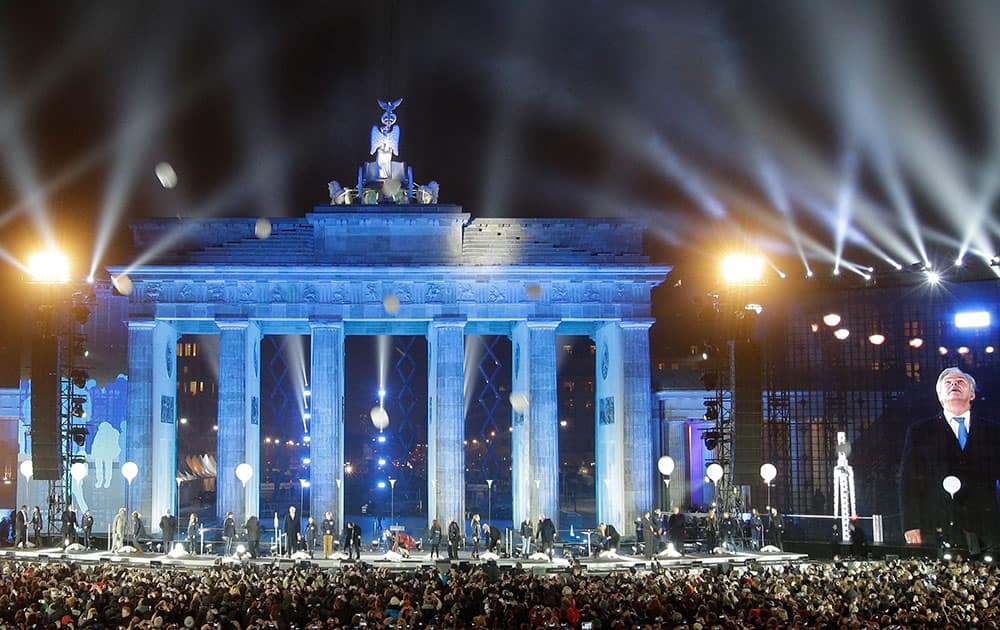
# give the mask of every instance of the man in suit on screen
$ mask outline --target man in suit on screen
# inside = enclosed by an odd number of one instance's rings
[[[997,544],[998,520],[1000,516],[997,499],[997,489],[1000,478],[1000,425],[974,415],[970,409],[976,394],[975,378],[956,367],[951,367],[941,371],[935,388],[943,410],[938,416],[912,424],[907,432],[900,469],[900,506],[905,540],[909,545],[934,541],[934,532],[940,527],[953,544],[965,545],[972,555]],[[957,477],[962,485],[952,498],[942,485],[947,476]]]

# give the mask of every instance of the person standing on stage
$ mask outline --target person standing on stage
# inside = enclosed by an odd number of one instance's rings
[[[457,560],[459,557],[458,549],[461,542],[461,533],[459,525],[454,519],[454,517],[449,517],[448,534],[448,556],[449,560]]]
[[[521,556],[526,559],[530,554],[531,541],[534,536],[533,524],[528,516],[522,522],[520,526],[521,544]]]
[[[756,508],[753,508],[750,522],[752,539],[752,547],[753,551],[759,551],[764,543],[764,527],[763,520]]]
[[[962,541],[972,555],[1000,544],[1000,512],[996,492],[1000,477],[1000,425],[972,413],[971,406],[977,395],[975,378],[956,367],[950,367],[940,372],[936,384],[936,392],[942,411],[935,417],[917,422],[907,430],[900,468],[900,485],[899,500],[905,541],[910,544],[930,543],[939,527],[952,541]],[[954,475],[961,481],[961,488],[952,496],[942,489],[943,478]]]
[[[430,559],[436,558],[440,559],[440,546],[442,539],[442,528],[439,521],[435,518],[433,520],[430,532]]]
[[[146,533],[143,521],[142,522],[141,514],[137,511],[133,511],[131,518],[131,529],[130,533],[132,541],[132,545],[137,551],[142,551],[141,543],[146,537]]]
[[[39,506],[35,505],[33,509],[30,520],[31,525],[33,532],[33,537],[36,548],[41,546],[41,530],[43,526],[43,522],[41,512]]]
[[[75,506],[71,503],[62,514],[62,531],[64,546],[68,546],[75,543],[77,539],[77,533],[76,529],[78,524]]]
[[[352,549],[356,560],[360,560],[363,532],[363,530],[359,523],[354,523],[349,550],[349,558]]]
[[[642,535],[642,539],[644,547],[644,555],[646,559],[650,560],[654,557],[656,549],[656,536],[659,528],[652,515],[649,511],[645,511],[641,521]]]
[[[290,506],[288,512],[284,518],[284,531],[286,538],[287,553],[289,557],[299,549],[302,537],[301,528],[301,519],[294,506]]]
[[[197,541],[199,530],[199,521],[196,513],[192,512],[189,517],[189,521],[187,527],[187,534],[188,552],[192,554],[197,553]]]
[[[737,535],[742,528],[738,520],[728,511],[724,511],[723,517],[720,523],[720,534],[722,538],[723,547],[730,552],[736,551],[736,541]]]
[[[312,558],[319,536],[319,528],[313,516],[309,515],[305,530],[305,541],[306,549]]]
[[[353,522],[347,522],[345,526],[343,542],[343,546],[348,555],[348,560],[353,558],[352,546],[355,526]]]
[[[323,558],[328,559],[333,553],[333,542],[335,534],[335,521],[334,523],[332,512],[327,511],[321,524],[321,529],[323,545]]]
[[[164,553],[168,553],[172,547],[176,532],[177,522],[175,517],[171,514],[170,509],[166,509],[161,519],[159,524],[161,531],[161,536]]]
[[[710,507],[705,520],[706,548],[710,554],[715,548],[719,546],[719,540],[720,526],[719,521],[715,507]]]
[[[261,537],[261,529],[259,520],[256,515],[250,515],[247,520],[244,526],[244,530],[246,534],[248,551],[252,559],[257,559],[259,551],[259,545]]]
[[[125,507],[121,507],[113,519],[112,526],[112,531],[111,552],[116,553],[125,545],[128,520]]]
[[[496,554],[498,550],[502,536],[500,529],[496,526],[491,524],[483,524],[485,543],[489,552]]]
[[[686,520],[679,507],[675,506],[667,520],[667,530],[670,543],[676,552],[683,555],[686,535]]]
[[[225,543],[224,551],[224,555],[231,555],[233,548],[236,535],[236,525],[233,512],[229,511],[226,516],[223,525],[222,537]]]
[[[27,548],[27,529],[28,519],[27,506],[23,504],[20,509],[16,512],[15,519],[15,549],[20,547]]]
[[[94,519],[91,510],[86,510],[81,520],[81,528],[83,532],[84,542],[84,547],[87,549],[91,549],[91,536],[94,523]]]
[[[539,522],[537,530],[537,535],[540,542],[540,550],[547,555],[550,561],[553,559],[554,542],[557,535],[556,528],[552,520],[543,514],[539,514]]]
[[[770,509],[770,513],[768,521],[768,543],[780,549],[783,549],[783,541],[784,521],[783,517],[773,505]]]
[[[477,559],[479,555],[479,546],[481,538],[481,520],[478,513],[473,515],[470,523],[471,535],[473,543],[473,551],[472,555],[473,559]]]

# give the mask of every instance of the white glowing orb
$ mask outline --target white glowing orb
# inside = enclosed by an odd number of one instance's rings
[[[245,487],[248,481],[253,477],[253,469],[251,465],[247,463],[242,463],[236,466],[235,471],[236,476],[242,483]]]
[[[177,185],[178,181],[177,175],[172,165],[167,162],[160,162],[155,167],[155,173],[158,180],[164,188],[171,189]]]
[[[822,318],[825,325],[832,327],[837,326],[841,321],[841,316],[836,313],[828,313]]]
[[[526,294],[528,298],[534,300],[540,297],[542,293],[542,289],[540,285],[536,283],[529,283],[525,288]]]
[[[33,475],[33,464],[32,460],[26,460],[21,463],[20,468],[20,472],[26,479],[30,479]]]
[[[74,462],[70,468],[70,476],[75,480],[79,482],[87,476],[88,472],[88,465],[83,462]]]
[[[255,228],[255,237],[262,240],[269,238],[272,233],[272,222],[267,218],[260,218],[256,221]]]
[[[760,474],[765,483],[769,484],[773,481],[777,474],[777,470],[775,466],[769,463],[764,463],[760,468]]]
[[[374,406],[370,411],[371,420],[374,426],[381,431],[388,427],[389,423],[389,416],[386,410],[381,406]]]
[[[721,465],[717,463],[711,463],[707,468],[706,473],[708,477],[712,482],[716,483],[722,478],[723,474],[723,469]]]
[[[954,495],[962,488],[962,484],[959,478],[950,474],[944,478],[942,482],[943,487],[954,499]]]
[[[922,338],[917,337],[909,340],[908,345],[915,349],[922,347],[924,342]]]
[[[121,472],[129,484],[135,479],[138,474],[138,465],[134,462],[129,461],[122,464],[121,468]]]
[[[885,336],[879,333],[875,333],[868,337],[869,342],[874,345],[882,345],[886,340]]]
[[[126,296],[130,295],[133,291],[133,283],[127,274],[122,274],[112,278],[112,283],[114,287],[121,295]]]
[[[529,404],[528,398],[524,393],[516,392],[511,394],[509,398],[512,408],[518,413],[523,414],[528,410]]]
[[[383,305],[385,312],[389,315],[396,315],[400,309],[400,300],[394,293],[387,293],[383,299]]]
[[[850,333],[849,329],[844,328],[840,328],[833,332],[835,338],[839,340],[845,340],[849,337]]]
[[[657,465],[659,472],[663,475],[667,476],[671,475],[675,467],[675,463],[673,459],[669,456],[666,455],[659,458]]]

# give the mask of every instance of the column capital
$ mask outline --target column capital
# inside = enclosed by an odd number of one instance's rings
[[[620,321],[620,326],[624,329],[649,329],[655,322],[655,318],[632,318],[628,319],[624,319]]]
[[[214,321],[215,325],[221,330],[237,330],[250,328],[249,327],[251,323],[249,319],[245,318],[227,318],[216,318]]]
[[[323,329],[327,329],[344,328],[344,322],[342,317],[338,315],[314,315],[309,317],[309,325],[312,330]]]
[[[152,329],[157,325],[157,320],[153,319],[127,319],[127,325],[129,329]]]
[[[433,328],[440,328],[451,327],[464,328],[467,324],[468,321],[466,316],[462,315],[440,315],[435,317],[429,322],[429,326]]]
[[[529,328],[534,329],[556,329],[562,322],[562,320],[557,318],[529,318],[519,323],[522,323]]]

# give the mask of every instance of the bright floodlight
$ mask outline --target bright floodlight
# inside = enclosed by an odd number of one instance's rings
[[[917,349],[923,346],[923,338],[916,337],[909,340],[908,345],[913,348]]]
[[[827,326],[832,327],[837,326],[841,321],[841,316],[836,313],[829,313],[823,316],[823,321]]]
[[[762,257],[743,254],[733,254],[725,257],[722,262],[722,269],[723,279],[730,284],[746,284],[759,282],[763,274],[764,266],[764,262]]]
[[[927,271],[926,275],[927,281],[930,285],[935,285],[939,283],[941,279],[940,274],[934,271]]]
[[[879,333],[874,333],[868,337],[869,342],[874,345],[882,345],[886,340],[885,336]]]
[[[67,257],[54,249],[31,255],[28,261],[28,269],[33,279],[38,282],[49,283],[59,283],[66,282],[69,277],[69,265]]]
[[[967,311],[956,313],[954,317],[954,323],[957,328],[985,328],[990,326],[991,322],[991,314],[987,311]]]
[[[834,331],[834,336],[839,340],[844,340],[848,338],[850,334],[849,330],[845,328],[841,328]]]

